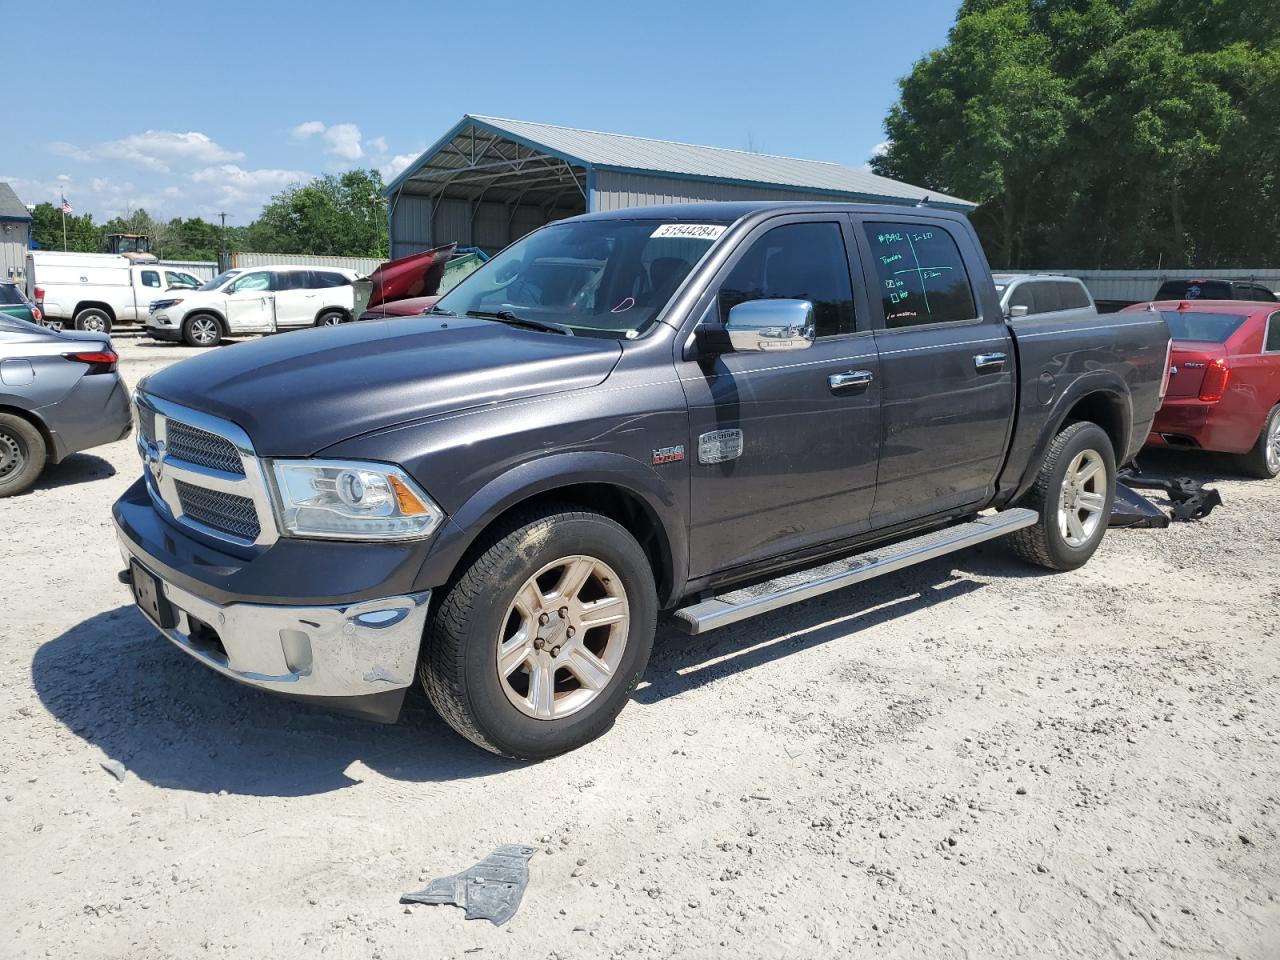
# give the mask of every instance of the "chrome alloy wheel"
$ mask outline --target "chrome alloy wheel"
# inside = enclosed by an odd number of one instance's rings
[[[1099,452],[1087,448],[1075,456],[1069,465],[1064,477],[1059,501],[1058,518],[1060,532],[1068,546],[1079,548],[1086,544],[1105,520],[1103,516],[1108,480],[1105,462]]]
[[[607,688],[618,670],[627,642],[630,618],[629,605],[623,583],[614,570],[600,559],[584,556],[570,556],[546,565],[523,584],[509,607],[497,643],[497,666],[500,683],[509,701],[524,714],[542,720],[559,720],[584,708]]]
[[[202,345],[210,345],[218,339],[219,332],[217,322],[210,317],[196,317],[191,322],[191,335],[196,342]]]
[[[1272,418],[1269,428],[1269,433],[1266,445],[1266,460],[1269,470],[1275,473],[1280,471],[1280,415]]]
[[[26,460],[26,449],[20,438],[0,430],[0,479],[22,470]]]

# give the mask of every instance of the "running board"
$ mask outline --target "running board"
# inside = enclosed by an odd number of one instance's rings
[[[694,635],[734,623],[948,554],[1034,525],[1040,517],[1035,510],[1013,508],[882,547],[863,554],[845,558],[810,569],[788,574],[754,586],[732,590],[675,611],[680,627]]]

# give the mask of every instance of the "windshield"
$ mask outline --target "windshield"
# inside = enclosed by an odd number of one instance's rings
[[[219,275],[197,287],[201,291],[210,291],[218,289],[226,283],[241,273],[242,271],[237,269],[227,271]]]
[[[0,283],[0,305],[30,305],[30,300],[26,297],[25,293],[14,284],[4,283]]]
[[[1248,319],[1242,315],[1207,313],[1162,311],[1162,315],[1168,325],[1173,340],[1220,343],[1224,342]]]
[[[686,277],[728,226],[723,223],[669,223],[658,220],[589,220],[550,225],[515,243],[465,279],[437,302],[437,309],[459,313],[510,313],[519,318],[563,325],[579,335],[631,339],[646,330]]]

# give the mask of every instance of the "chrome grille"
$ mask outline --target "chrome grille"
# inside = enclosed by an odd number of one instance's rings
[[[243,463],[235,445],[225,438],[182,422],[170,419],[166,425],[166,448],[168,456],[204,467],[218,470],[240,476],[244,475]]]
[[[136,436],[146,484],[157,511],[178,526],[185,526],[195,533],[239,547],[266,548],[278,539],[265,466],[255,455],[250,437],[235,423],[152,396],[142,389],[133,396],[138,425]]]
[[[202,488],[178,479],[175,486],[183,516],[219,531],[249,542],[256,541],[260,533],[260,526],[256,509],[252,499],[220,491]]]

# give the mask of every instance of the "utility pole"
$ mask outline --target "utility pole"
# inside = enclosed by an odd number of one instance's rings
[[[219,215],[221,220],[220,241],[221,250],[218,263],[219,272],[224,272],[230,268],[230,258],[226,243],[226,236],[225,232],[228,213],[222,212]]]

